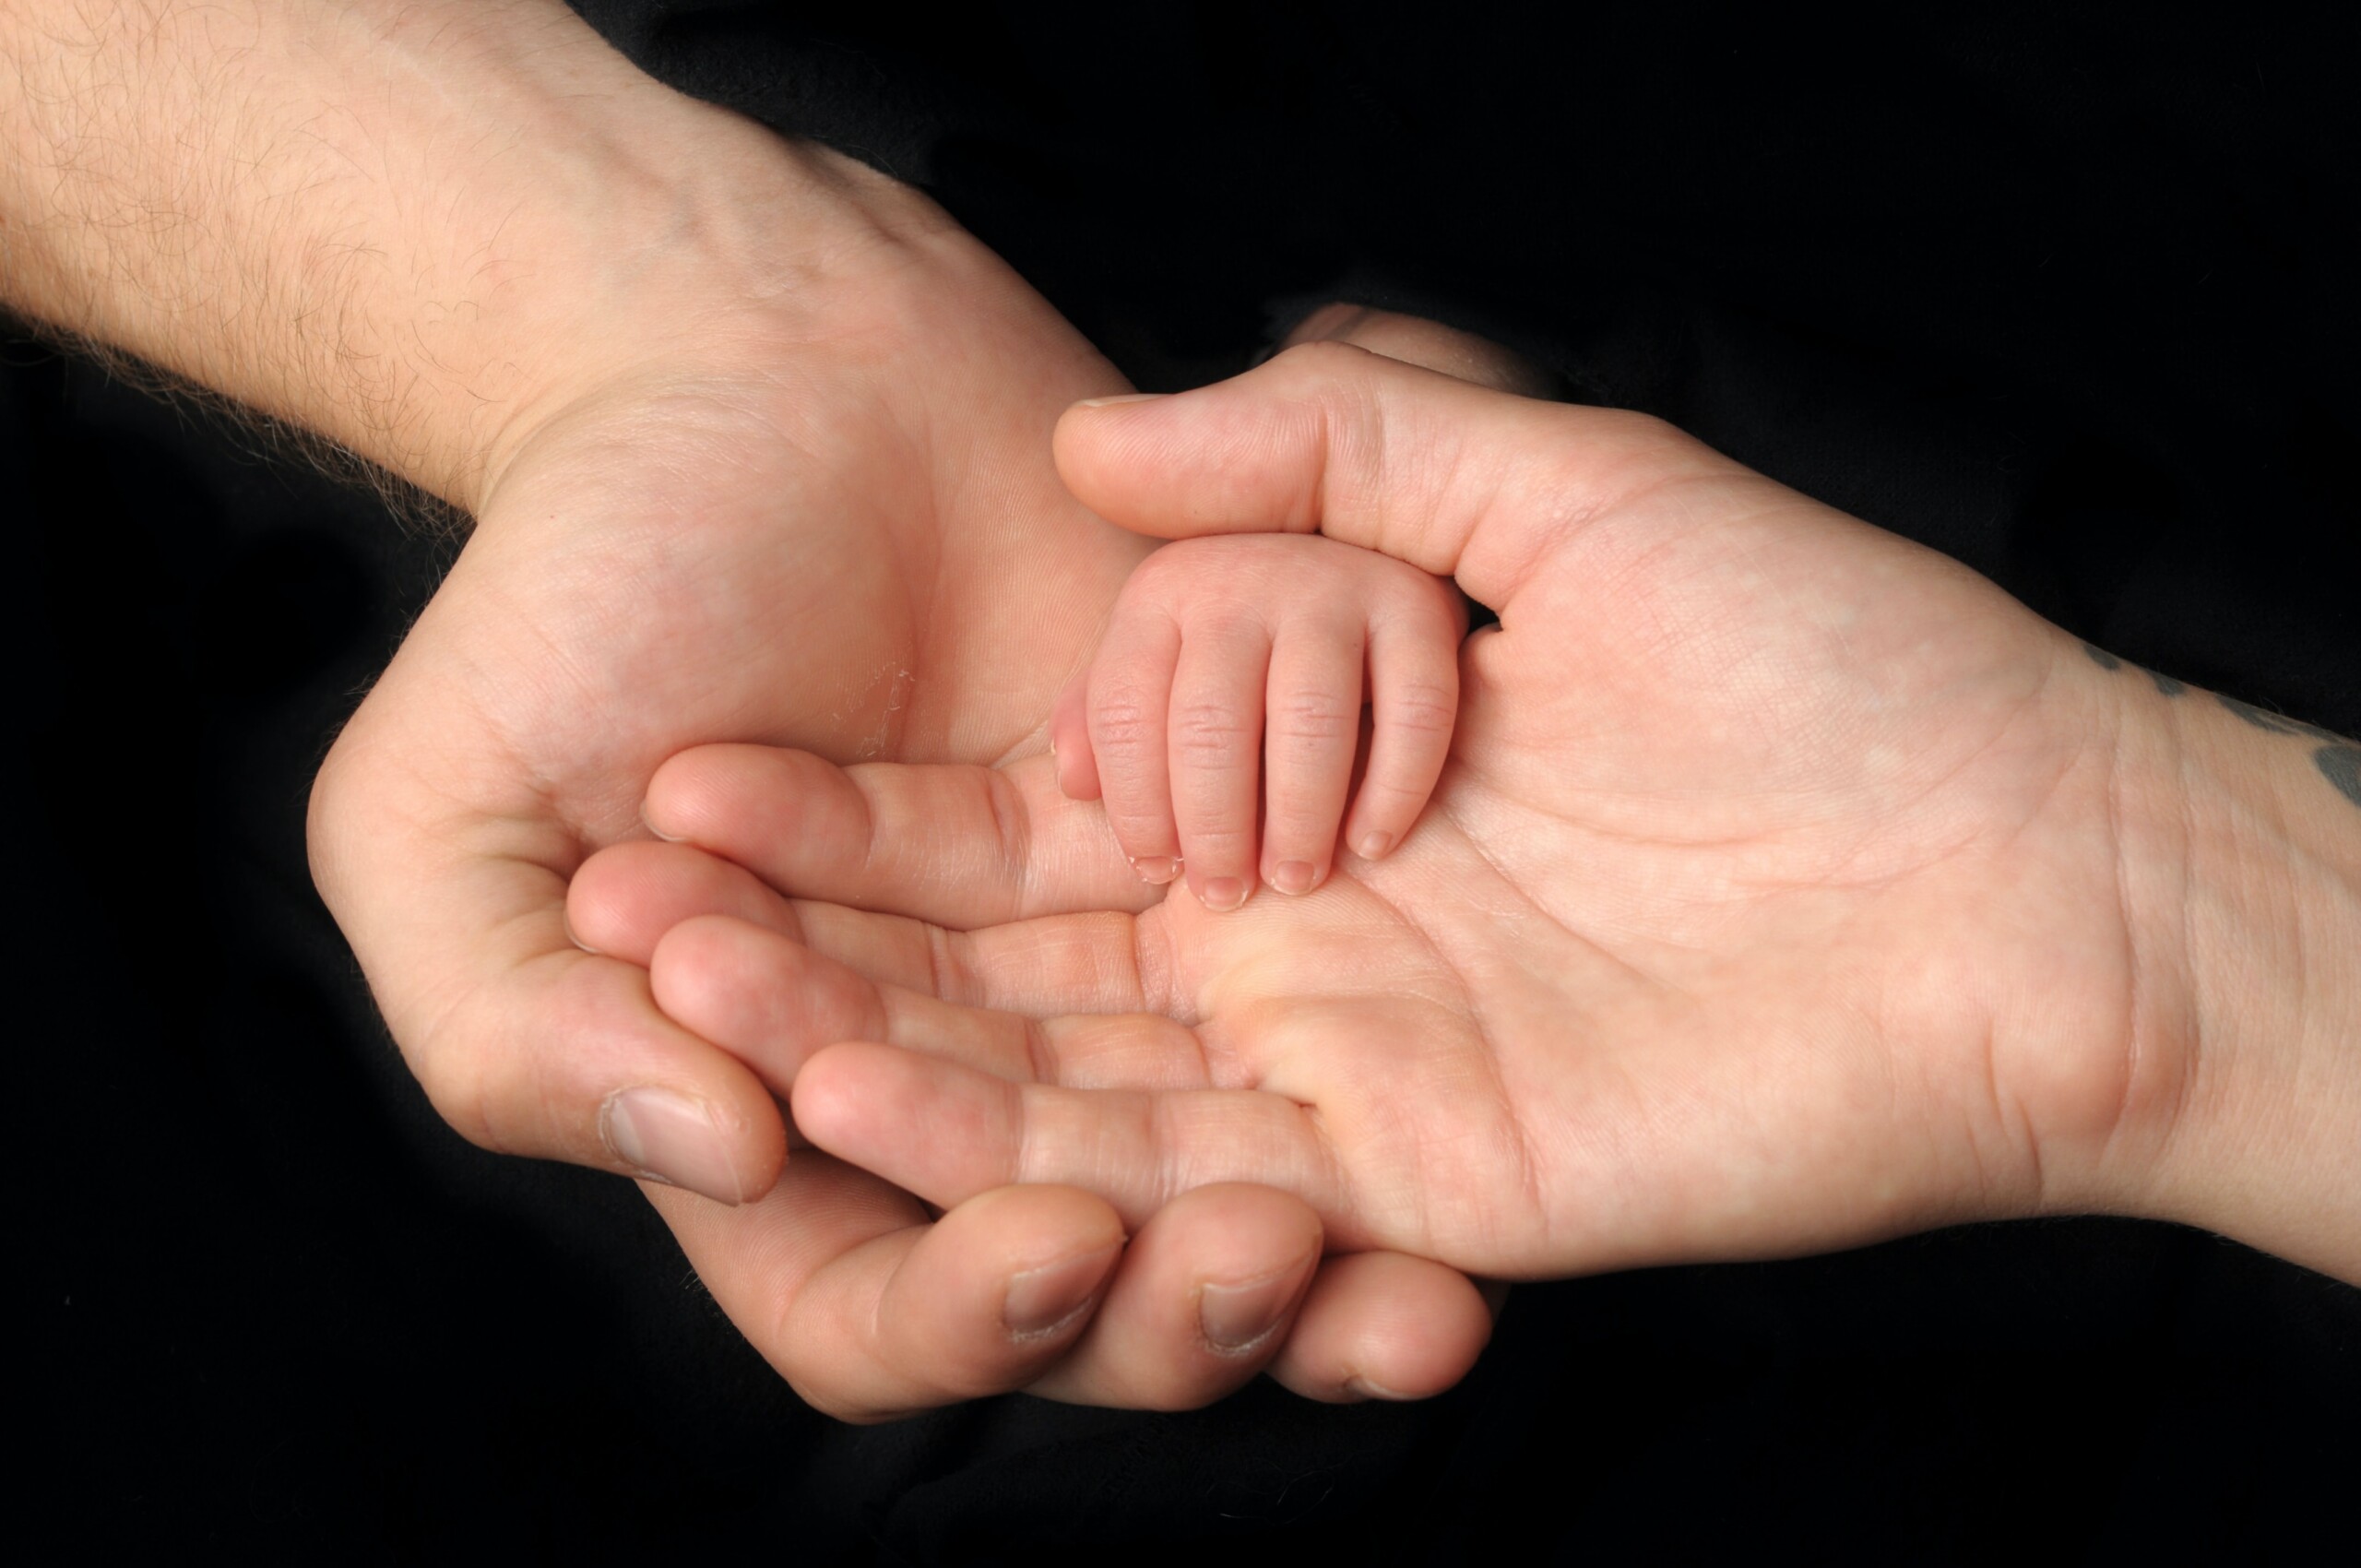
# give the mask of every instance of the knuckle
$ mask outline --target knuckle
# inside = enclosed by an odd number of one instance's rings
[[[1172,737],[1177,755],[1190,766],[1209,770],[1229,768],[1239,764],[1256,737],[1256,730],[1236,707],[1221,703],[1192,703],[1177,707],[1173,712]]]
[[[1277,859],[1311,859],[1316,862],[1325,858],[1325,852],[1335,844],[1340,826],[1340,813],[1335,810],[1291,809],[1283,811],[1274,809],[1267,820],[1264,836],[1267,853]]]
[[[1272,739],[1319,748],[1333,747],[1357,735],[1359,713],[1358,702],[1349,704],[1334,692],[1323,690],[1307,690],[1288,694],[1273,704],[1269,717],[1269,729]]]
[[[1389,729],[1417,736],[1450,735],[1457,716],[1456,691],[1440,682],[1412,681],[1400,683],[1382,698],[1376,712],[1377,722]]]
[[[1252,845],[1251,837],[1241,829],[1224,822],[1193,825],[1185,838],[1186,862],[1208,875],[1225,873],[1243,867]]]
[[[1109,822],[1120,846],[1129,854],[1148,855],[1168,853],[1174,847],[1175,832],[1170,816],[1151,813],[1122,813],[1109,812]]]
[[[1088,735],[1095,751],[1121,761],[1149,751],[1160,738],[1160,727],[1155,723],[1149,707],[1142,696],[1130,693],[1118,693],[1093,703],[1089,714]]]

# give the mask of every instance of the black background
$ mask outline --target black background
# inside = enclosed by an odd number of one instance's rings
[[[641,1554],[706,1544],[795,1561],[1227,1557],[1350,1551],[1370,1562],[1722,1556],[2302,1558],[2348,1537],[2361,1381],[2361,1294],[2221,1241],[2168,1227],[2087,1219],[1954,1230],[1821,1260],[1666,1270],[1519,1290],[1475,1376],[1426,1408],[1323,1409],[1261,1386],[1210,1412],[1155,1418],[1001,1400],[884,1430],[836,1428],[801,1409],[721,1320],[654,1218],[620,1182],[477,1154],[436,1123],[402,1068],[305,873],[301,823],[310,771],[457,546],[213,422],[16,339],[0,358],[0,475],[21,564],[9,597],[25,853],[13,875],[21,1165],[14,1425],[36,1443],[29,1521],[70,1550],[205,1540],[365,1561]],[[1484,328],[1558,367],[1576,397],[1661,411],[1783,481],[1966,560],[2070,629],[2138,661],[2343,731],[2361,731],[2361,624],[2348,563],[2360,429],[2351,22],[2187,10],[1804,30],[1792,19],[1710,20],[1664,6],[1565,12],[1549,27],[1470,6],[995,7],[789,23],[768,6],[584,4],[583,9],[656,74],[925,184],[1146,386],[1178,386],[1236,370],[1287,314],[1338,293]]]

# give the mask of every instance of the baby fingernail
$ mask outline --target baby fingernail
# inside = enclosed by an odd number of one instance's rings
[[[1299,895],[1311,889],[1316,877],[1315,868],[1311,863],[1299,861],[1286,861],[1275,867],[1270,877],[1271,885],[1282,894]]]
[[[643,1176],[733,1205],[742,1202],[743,1190],[729,1153],[729,1142],[704,1102],[668,1089],[643,1087],[615,1094],[602,1107],[601,1130],[605,1140],[619,1160],[635,1169]]]
[[[1382,857],[1393,847],[1394,840],[1390,834],[1373,831],[1363,836],[1356,847],[1358,853],[1366,859],[1374,860]]]
[[[1178,876],[1182,865],[1178,860],[1169,857],[1145,857],[1131,860],[1131,863],[1135,872],[1144,881],[1153,885],[1168,885]]]
[[[1003,1324],[1011,1334],[1019,1337],[1042,1337],[1061,1327],[1095,1299],[1104,1283],[1111,1262],[1121,1247],[1118,1244],[1016,1275],[1011,1281],[1003,1303]]]
[[[1206,1285],[1201,1289],[1199,1309],[1201,1330],[1208,1343],[1221,1350],[1234,1352],[1249,1349],[1267,1336],[1287,1313],[1305,1282],[1311,1261],[1307,1261],[1260,1280],[1237,1286]]]
[[[1207,909],[1218,912],[1233,910],[1242,905],[1247,896],[1247,886],[1241,879],[1228,877],[1207,879],[1202,889],[1201,901]]]

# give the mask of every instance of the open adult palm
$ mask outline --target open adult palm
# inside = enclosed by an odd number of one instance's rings
[[[1644,418],[1517,400],[1335,346],[1299,349],[1240,381],[1169,400],[1074,410],[1058,433],[1062,472],[1099,513],[1149,534],[1315,528],[1452,576],[1501,621],[1467,642],[1453,761],[1418,829],[1382,862],[1345,857],[1321,891],[1213,916],[1180,891],[1144,913],[1069,914],[1121,864],[1093,807],[1062,801],[1041,763],[1005,769],[832,767],[796,754],[719,747],[675,758],[654,781],[648,820],[805,902],[784,901],[675,846],[633,855],[634,918],[599,874],[603,919],[647,947],[662,1004],[765,1071],[813,1142],[940,1204],[1013,1182],[1074,1182],[1136,1218],[1199,1183],[1252,1180],[1301,1192],[1338,1248],[1397,1248],[1501,1277],[1817,1249],[1961,1218],[2121,1203],[2190,1070],[2163,943],[2133,926],[2121,822],[2128,761],[2158,744],[2147,700],[2065,636],[1960,565],[1819,505]]]

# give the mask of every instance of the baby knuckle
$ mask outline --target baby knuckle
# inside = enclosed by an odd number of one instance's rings
[[[1158,731],[1145,705],[1134,699],[1117,698],[1093,705],[1089,717],[1089,734],[1094,747],[1103,753],[1126,754],[1148,751]]]
[[[1449,734],[1455,721],[1457,709],[1454,692],[1439,683],[1410,682],[1387,695],[1377,711],[1381,722],[1394,730],[1422,734]]]
[[[1109,812],[1109,823],[1119,843],[1129,854],[1145,855],[1168,853],[1172,849],[1175,837],[1174,826],[1169,814],[1143,810],[1123,810]]]
[[[1176,752],[1182,758],[1199,766],[1226,766],[1235,762],[1251,742],[1252,728],[1238,709],[1222,704],[1202,703],[1180,706],[1174,711],[1172,731]]]
[[[1287,695],[1273,705],[1269,726],[1274,739],[1329,746],[1340,742],[1358,729],[1358,704],[1348,704],[1333,693],[1324,691],[1305,691]]]

